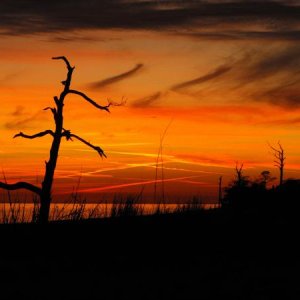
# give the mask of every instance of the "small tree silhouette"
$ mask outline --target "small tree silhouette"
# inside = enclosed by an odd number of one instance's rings
[[[250,182],[249,177],[244,175],[243,172],[243,162],[239,167],[238,162],[236,162],[235,171],[235,178],[229,185],[229,186],[225,188],[225,195],[226,196],[222,197],[221,203],[222,201],[222,206],[229,206],[234,207],[239,209],[240,208],[244,206],[246,201],[244,200],[247,198],[247,194],[250,186]]]
[[[249,182],[248,177],[243,175],[243,162],[238,168],[238,163],[236,163],[235,172],[236,170],[236,179],[235,184],[236,186],[241,187],[246,186]]]
[[[273,155],[275,159],[274,161],[274,165],[279,169],[280,174],[279,185],[282,186],[283,182],[284,173],[285,159],[286,159],[284,150],[279,141],[278,143],[278,148],[276,148],[269,144],[269,146],[273,152]]]
[[[76,139],[98,152],[101,157],[106,157],[104,151],[99,147],[93,145],[69,130],[64,129],[63,124],[63,115],[64,101],[67,95],[72,94],[78,95],[98,109],[108,112],[111,105],[121,105],[122,103],[117,104],[109,101],[105,107],[98,104],[93,100],[83,93],[79,91],[70,88],[71,85],[72,75],[75,68],[71,66],[67,58],[63,56],[58,57],[53,57],[54,60],[62,60],[66,64],[67,70],[67,75],[65,80],[61,82],[63,86],[63,89],[59,96],[60,97],[54,96],[55,107],[47,107],[43,110],[50,110],[53,115],[55,123],[55,131],[47,130],[32,135],[28,135],[21,132],[15,135],[14,138],[21,137],[31,139],[42,137],[50,134],[53,138],[52,144],[50,150],[50,155],[49,160],[45,162],[45,172],[44,179],[40,187],[26,182],[18,182],[13,184],[9,184],[6,182],[0,182],[0,188],[8,190],[26,189],[38,195],[40,199],[40,206],[38,220],[39,223],[47,223],[49,218],[50,205],[52,200],[52,187],[55,169],[56,167],[61,140],[64,137],[67,141]]]
[[[275,180],[277,178],[271,176],[271,172],[267,170],[265,170],[261,172],[259,177],[256,181],[255,183],[256,183],[260,185],[265,188],[267,188],[268,183],[269,183]]]

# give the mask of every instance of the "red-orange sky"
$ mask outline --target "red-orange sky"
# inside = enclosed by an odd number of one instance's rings
[[[29,134],[53,128],[52,114],[42,109],[53,104],[53,96],[58,95],[62,87],[60,81],[65,79],[66,69],[62,62],[50,60],[52,56],[65,55],[75,67],[72,88],[83,91],[100,104],[105,104],[108,98],[119,101],[124,97],[127,101],[123,107],[112,107],[111,114],[96,109],[78,96],[70,96],[65,102],[65,127],[103,149],[109,158],[103,160],[91,149],[76,141],[62,142],[53,191],[56,200],[66,199],[80,180],[79,192],[90,201],[110,199],[115,194],[138,194],[143,190],[145,201],[153,199],[155,177],[158,170],[157,195],[161,195],[161,175],[163,170],[165,196],[170,201],[183,201],[193,196],[200,196],[206,201],[216,201],[218,177],[223,176],[225,185],[233,179],[236,162],[244,164],[244,173],[253,179],[266,169],[278,177],[268,143],[275,145],[279,140],[287,153],[285,178],[300,176],[300,90],[300,7],[296,1],[140,1],[64,1],[44,1],[40,3],[28,1],[0,1],[0,67],[0,95],[1,101],[0,124],[0,166],[9,182],[24,180],[39,184],[43,179],[44,161],[48,159],[51,137],[32,140],[11,138],[20,131]],[[156,165],[161,137],[167,130],[162,143],[162,159]]]

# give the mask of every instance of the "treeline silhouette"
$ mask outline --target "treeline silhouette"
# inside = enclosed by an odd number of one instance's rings
[[[251,180],[248,176],[243,173],[242,168],[236,168],[236,177],[224,190],[224,196],[221,200],[222,209],[237,216],[243,216],[248,215],[252,217],[256,217],[284,219],[297,216],[300,206],[300,179],[292,179],[292,178],[284,180],[277,186],[273,184],[275,177],[272,177],[270,171],[263,171],[258,178]]]

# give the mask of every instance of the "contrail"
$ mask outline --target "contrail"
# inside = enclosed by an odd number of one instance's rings
[[[109,186],[103,187],[94,188],[82,189],[77,192],[85,193],[89,193],[102,191],[123,188],[134,186],[147,185],[152,184],[156,182],[155,180],[150,180],[146,181],[143,181],[131,183],[127,183],[123,184]],[[185,177],[181,177],[166,179],[162,180],[165,182],[170,182],[183,180],[187,179],[196,178],[200,176],[187,176]]]

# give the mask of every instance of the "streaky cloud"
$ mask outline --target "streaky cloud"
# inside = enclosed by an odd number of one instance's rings
[[[7,84],[8,83],[13,80],[20,75],[20,72],[14,72],[16,73],[11,73],[6,75],[2,77],[0,77],[0,86],[3,85]]]
[[[7,122],[3,125],[8,129],[18,129],[25,126],[25,127],[30,123],[33,121],[38,120],[41,116],[42,112],[39,111],[34,114],[30,116],[26,117],[23,118],[19,120],[15,120],[8,122]],[[19,117],[23,115],[23,111],[17,108],[12,114],[12,116],[16,117],[20,118]]]
[[[134,103],[130,106],[138,108],[142,108],[151,106],[151,105],[162,97],[163,93],[161,92],[157,92],[148,96],[135,100]]]
[[[195,32],[191,31],[186,33],[181,33],[181,35],[188,37],[200,39],[211,40],[222,40],[226,41],[226,40],[230,41],[243,40],[267,40],[274,41],[278,40],[295,41],[300,41],[300,30],[271,31],[263,30],[260,31],[240,30],[229,30],[225,31],[212,28],[209,32]]]
[[[136,74],[142,69],[144,65],[140,63],[141,64],[138,64],[133,68],[128,71],[125,72],[109,78],[96,82],[90,84],[89,87],[94,89],[101,88],[106,86],[111,85],[118,82],[126,79]]]
[[[299,86],[300,80],[300,46],[297,44],[288,44],[283,45],[271,45],[260,51],[253,49],[243,49],[234,57],[230,56],[225,59],[222,65],[203,75],[196,78],[178,83],[170,87],[134,101],[132,107],[148,108],[162,98],[170,91],[186,95],[197,99],[210,98],[214,93],[219,95],[229,93],[238,101],[256,102],[260,102],[282,107],[288,109],[300,107],[300,90]],[[216,81],[216,86],[207,87],[204,83],[212,81]]]
[[[271,49],[266,52],[261,54],[257,61],[253,63],[245,77],[248,80],[257,80],[265,77],[272,76],[284,71],[288,71],[290,73],[294,72],[299,73],[300,67],[300,58],[299,54],[300,52],[300,48],[298,45],[286,47],[278,49]],[[292,75],[291,78],[296,79]]]
[[[19,106],[16,106],[15,110],[11,113],[11,116],[17,117],[24,116],[25,112],[23,111],[25,111],[25,107],[21,105],[17,105]]]
[[[192,80],[186,81],[175,85],[171,87],[171,90],[176,91],[183,89],[209,81],[221,76],[222,75],[230,71],[233,68],[230,66],[228,66],[224,65],[226,66],[221,66],[219,67],[215,70],[203,76],[198,77]]]
[[[283,86],[283,88],[279,87],[275,89],[268,90],[262,93],[257,98],[261,100],[269,103],[275,105],[287,108],[292,109],[296,107],[300,107],[300,89],[297,85],[287,88]]]
[[[168,91],[180,92],[184,91],[184,89],[191,87],[195,85],[198,85],[216,78],[219,77],[228,72],[232,69],[232,66],[224,65],[219,67],[213,71],[203,76],[198,77],[192,80],[182,82],[182,83],[177,84],[170,87],[165,91],[161,91],[157,92],[145,97],[138,99],[133,102],[131,106],[137,108],[143,108],[151,106],[151,105],[159,100],[168,93]]]
[[[241,70],[233,78],[238,84],[236,87],[245,89],[247,85],[252,85],[252,92],[250,89],[248,96],[252,102],[263,102],[286,108],[300,107],[300,90],[299,86],[300,80],[300,58],[299,53],[300,49],[299,45],[289,45],[284,47],[271,47],[265,51],[253,54],[252,59],[248,59],[248,62],[242,60],[236,67],[236,69]]]

